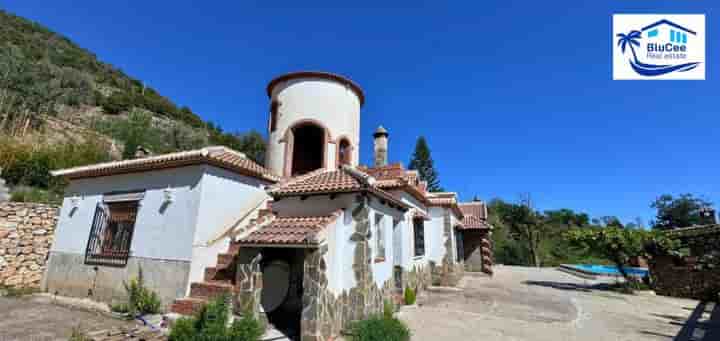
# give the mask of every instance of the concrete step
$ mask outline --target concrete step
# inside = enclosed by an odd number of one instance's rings
[[[214,281],[212,282],[207,282],[191,283],[190,295],[191,298],[210,299],[220,296],[226,293],[231,294],[234,290],[233,285],[229,283],[219,282]]]
[[[222,253],[217,255],[217,268],[220,269],[225,268],[232,263],[236,255],[237,254],[226,253]]]
[[[183,315],[191,315],[199,311],[208,301],[204,299],[194,298],[189,298],[176,299],[171,306],[170,310],[171,312]]]
[[[204,271],[204,281],[210,281],[214,280],[217,274],[218,269],[215,267],[206,267]]]
[[[226,253],[228,254],[232,254],[236,255],[238,254],[241,247],[241,244],[233,242],[232,241],[229,245],[228,250]]]
[[[270,209],[260,209],[258,212],[258,217],[263,217],[272,214],[272,210]]]

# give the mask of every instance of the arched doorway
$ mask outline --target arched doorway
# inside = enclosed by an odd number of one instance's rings
[[[321,127],[312,123],[305,123],[292,129],[293,137],[293,143],[292,158],[291,175],[294,176],[304,174],[323,167],[325,143],[325,130]]]
[[[301,323],[303,303],[304,254],[305,250],[297,248],[263,248],[262,277],[261,305],[271,325],[291,340],[299,340],[301,333]]]

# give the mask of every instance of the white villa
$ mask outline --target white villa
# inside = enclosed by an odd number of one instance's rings
[[[459,203],[456,193],[430,193],[416,171],[404,169],[400,163],[388,164],[388,132],[380,126],[374,134],[374,166],[359,166],[360,114],[365,95],[359,86],[345,77],[321,72],[295,72],[273,79],[266,88],[270,101],[266,169],[242,154],[222,146],[53,171],[53,175],[69,179],[43,284],[47,292],[113,302],[126,298],[122,282],[136,276],[141,268],[147,285],[159,293],[168,310],[187,315],[215,296],[230,292],[237,313],[252,312],[298,340],[324,340],[334,339],[349,322],[382,311],[383,300],[400,300],[406,286],[420,291],[431,285],[454,286],[465,271],[493,272],[486,207],[481,201]]]

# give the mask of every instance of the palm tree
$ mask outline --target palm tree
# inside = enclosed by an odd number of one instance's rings
[[[627,34],[628,35],[621,33],[616,35],[621,38],[618,41],[618,46],[620,46],[623,54],[625,53],[626,46],[630,46],[635,62],[638,63],[638,60],[633,45],[640,47],[640,43],[636,40],[641,37],[641,31],[634,30]]]

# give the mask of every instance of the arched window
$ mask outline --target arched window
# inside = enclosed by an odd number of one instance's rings
[[[311,123],[307,123],[293,128],[292,132],[294,136],[291,173],[292,176],[303,174],[323,167],[325,142],[325,130],[319,126]]]
[[[277,100],[273,100],[271,101],[270,110],[270,132],[274,132],[276,130],[277,126],[277,122],[278,110],[280,106],[281,103]]]
[[[338,145],[338,152],[337,159],[338,166],[345,165],[350,165],[352,156],[352,149],[350,144],[347,139],[343,138]]]

